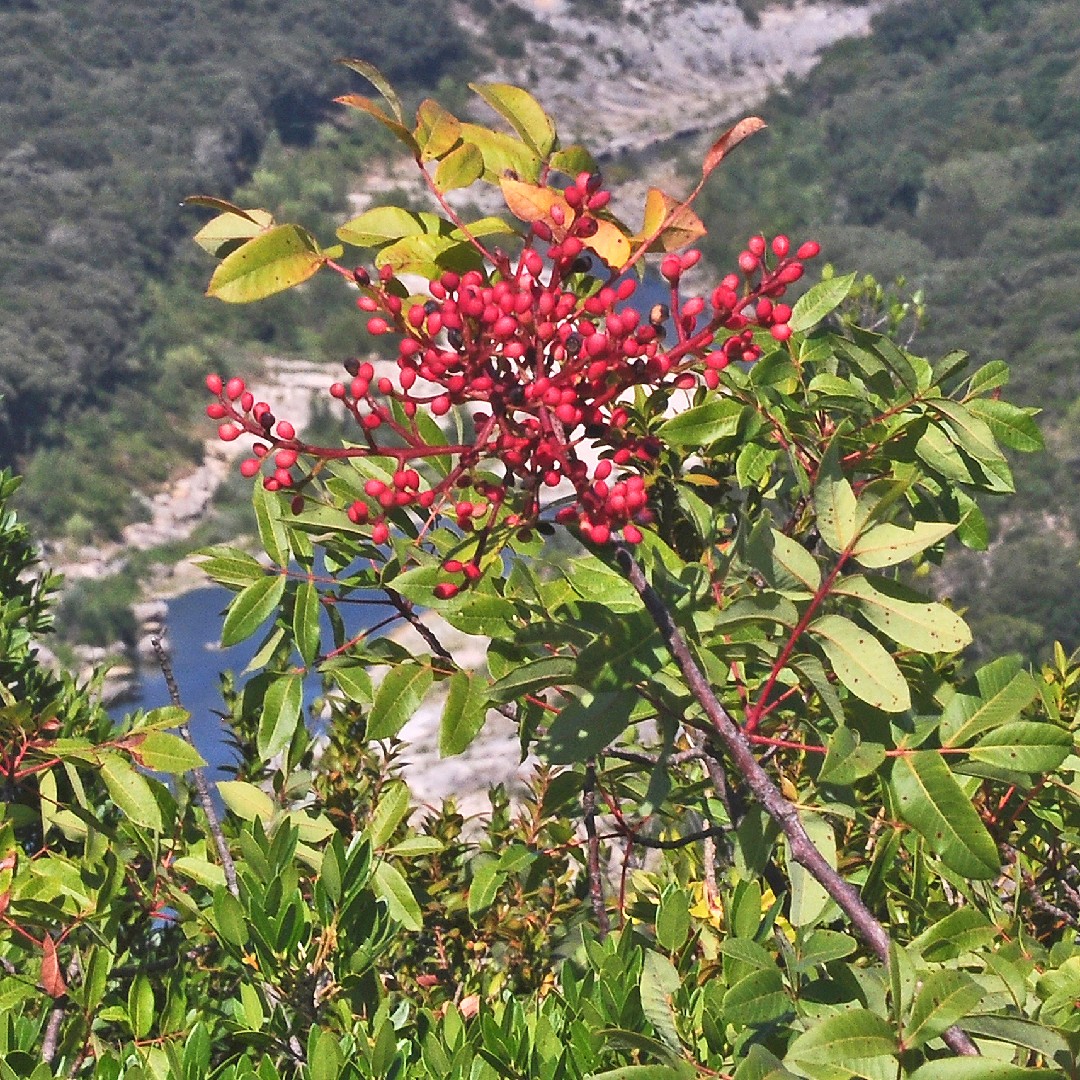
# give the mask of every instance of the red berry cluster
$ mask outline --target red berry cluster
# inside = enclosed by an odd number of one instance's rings
[[[372,363],[347,362],[350,381],[335,382],[329,392],[355,416],[366,445],[336,450],[301,444],[288,421],[276,421],[266,403],[256,402],[241,380],[210,376],[208,386],[217,399],[207,409],[227,442],[244,431],[263,437],[240,471],[252,477],[270,460],[274,470],[262,481],[270,490],[305,486],[294,472],[301,455],[319,458],[380,455],[397,461],[390,481],[370,479],[346,513],[354,523],[370,525],[377,545],[389,539],[388,514],[408,508],[450,519],[462,533],[479,535],[470,560],[448,559],[443,568],[466,584],[480,575],[480,560],[495,527],[526,532],[539,521],[547,492],[566,484],[573,492],[555,517],[594,543],[606,543],[615,533],[631,544],[641,540],[640,526],[652,520],[645,477],[660,449],[657,439],[631,431],[622,397],[633,387],[689,389],[701,383],[716,389],[720,372],[733,361],[752,361],[762,354],[753,333],[764,328],[780,343],[790,338],[791,307],[777,301],[819,250],[817,243],[804,243],[792,257],[787,237],[752,237],[738,260],[740,273],[727,275],[708,297],[681,295],[681,279],[701,259],[698,250],[664,256],[659,270],[670,286],[671,306],[657,305],[646,320],[630,303],[637,281],[611,273],[605,283],[595,276],[588,243],[599,231],[610,196],[596,175],[582,174],[559,194],[545,220],[533,221],[524,249],[516,260],[495,252],[489,269],[445,273],[429,283],[425,301],[409,303],[388,266],[374,279],[363,268],[351,272],[370,334],[397,336],[397,379],[377,378]],[[431,446],[416,420],[419,409],[439,417],[460,406],[470,410],[475,434],[466,446]],[[449,454],[456,460],[449,475],[433,479],[415,468],[424,458]],[[439,595],[452,596],[460,586],[447,581]]]

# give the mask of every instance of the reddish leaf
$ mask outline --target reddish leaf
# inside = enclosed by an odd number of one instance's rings
[[[703,165],[703,177],[708,177],[724,158],[744,140],[767,126],[761,118],[754,116],[743,119],[729,129],[714,143],[705,157]]]
[[[42,942],[43,954],[40,977],[40,983],[44,991],[54,999],[62,997],[67,991],[67,986],[60,969],[55,943],[51,936],[46,934]]]
[[[379,121],[410,149],[414,156],[420,157],[420,149],[412,132],[399,121],[389,115],[370,99],[358,94],[348,94],[333,99],[336,103],[346,105],[367,113]]]

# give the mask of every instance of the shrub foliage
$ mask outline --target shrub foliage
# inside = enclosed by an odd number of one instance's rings
[[[524,91],[478,86],[508,128],[467,124],[427,101],[413,125],[380,73],[356,61],[381,98],[348,97],[403,142],[431,183],[433,213],[378,207],[339,229],[340,241],[370,253],[371,267],[351,270],[302,227],[221,202],[198,240],[221,259],[209,289],[225,300],[255,300],[330,269],[349,281],[374,333],[397,343],[385,377],[356,363],[330,393],[359,424],[354,442],[314,446],[234,378],[208,380],[223,439],[254,438],[254,501],[264,559],[225,545],[205,551],[205,571],[236,593],[223,619],[224,642],[263,635],[247,678],[226,685],[226,715],[242,760],[212,798],[177,704],[111,726],[84,689],[42,673],[30,644],[46,617],[25,531],[9,513],[1,518],[5,661],[2,767],[7,796],[0,836],[0,1073],[5,1077],[598,1077],[661,1080],[698,1076],[1019,1079],[1078,1075],[1080,974],[1076,723],[1078,667],[1063,654],[1035,673],[1006,657],[967,672],[957,655],[971,640],[961,614],[918,589],[948,542],[979,547],[986,531],[978,500],[1012,491],[1003,449],[1038,445],[1032,411],[1004,401],[1005,364],[967,371],[962,352],[928,360],[839,316],[855,277],[826,276],[789,307],[780,298],[817,246],[751,237],[732,275],[697,295],[692,245],[705,229],[686,200],[650,191],[637,233],[613,216],[586,151],[559,145],[553,122]],[[522,749],[540,759],[529,796],[513,804],[498,790],[483,824],[465,823],[453,804],[418,815],[395,763],[401,728],[429,699],[439,704],[442,754],[464,752],[495,709],[517,722]],[[656,256],[671,300],[645,317],[625,313],[634,272]],[[509,210],[466,222],[446,193],[493,184]],[[702,180],[760,123],[749,119],[721,136],[706,158]],[[490,642],[480,670],[458,665],[451,629]],[[422,650],[377,633],[390,621],[412,625]],[[359,605],[382,612],[358,629],[345,613]],[[323,680],[317,715],[304,680]]]

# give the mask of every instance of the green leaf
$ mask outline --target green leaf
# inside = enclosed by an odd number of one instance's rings
[[[258,751],[264,761],[269,759],[287,747],[293,738],[301,718],[301,708],[303,700],[303,680],[298,673],[273,678],[266,690],[258,726],[257,743]]]
[[[910,693],[906,682],[894,660],[875,637],[849,620],[835,615],[825,615],[811,624],[807,630],[821,646],[840,682],[859,699],[886,712],[902,712],[910,708]]]
[[[274,815],[277,806],[270,795],[255,785],[244,781],[222,781],[217,784],[219,793],[227,808],[243,820],[248,821],[260,820],[267,823]]]
[[[863,522],[852,487],[842,475],[828,476],[823,466],[814,489],[814,500],[817,527],[823,541],[833,552],[842,553],[848,550],[855,542]]]
[[[431,668],[417,663],[406,663],[393,668],[387,673],[376,692],[368,722],[367,736],[370,741],[396,737],[404,725],[417,711],[431,686],[433,679]]]
[[[586,147],[576,144],[556,150],[551,156],[550,161],[551,168],[575,179],[582,172],[594,173],[598,171],[598,166],[594,158]]]
[[[834,1080],[842,1074],[875,1077],[883,1075],[885,1067],[892,1068],[884,1059],[894,1058],[897,1051],[895,1033],[885,1019],[865,1009],[852,1009],[826,1017],[796,1038],[784,1056],[784,1064],[817,1080]]]
[[[222,887],[215,890],[212,907],[215,925],[222,939],[238,948],[243,948],[249,940],[249,929],[244,910],[239,900],[226,889]]]
[[[535,98],[526,91],[515,86],[495,83],[485,84],[469,83],[470,88],[507,121],[530,148],[544,159],[553,150],[557,137],[554,123]]]
[[[479,148],[472,143],[463,143],[441,160],[435,172],[433,180],[436,189],[442,193],[471,186],[483,175],[484,161]]]
[[[147,976],[140,973],[133,980],[128,993],[127,1009],[133,1036],[137,1039],[143,1039],[150,1032],[155,1016],[155,998],[152,984]]]
[[[528,661],[513,668],[495,682],[490,689],[491,700],[496,703],[513,701],[527,694],[540,693],[559,685],[572,681],[576,668],[576,663],[572,657],[552,656]]]
[[[813,555],[797,541],[776,530],[772,530],[773,558],[776,564],[800,585],[804,586],[811,593],[816,592],[821,582],[821,569]],[[782,581],[777,574],[775,584],[781,591],[789,584]]]
[[[415,137],[421,148],[423,161],[440,159],[454,148],[461,140],[461,122],[451,113],[432,99],[424,99],[418,107]]]
[[[793,1012],[792,1001],[786,990],[779,970],[774,966],[769,968],[753,971],[733,983],[724,995],[722,1008],[725,1015],[740,1026],[767,1024]]]
[[[372,208],[337,229],[337,237],[345,243],[361,248],[378,247],[392,243],[404,237],[429,233],[438,234],[442,223],[435,215],[418,213],[395,206],[382,206]]]
[[[440,723],[439,738],[439,752],[442,757],[454,756],[463,752],[473,741],[484,725],[488,709],[487,686],[486,680],[472,672],[458,671],[450,679],[448,692]]]
[[[318,652],[321,636],[320,617],[322,608],[319,591],[312,580],[300,581],[297,588],[293,609],[293,631],[297,648],[305,664],[309,665],[313,663]]]
[[[123,814],[137,825],[155,832],[162,832],[163,824],[160,808],[148,780],[134,769],[126,759],[116,753],[110,752],[102,755],[100,773],[112,800]]]
[[[906,1048],[915,1048],[941,1035],[977,1006],[983,997],[983,991],[973,979],[964,972],[953,970],[938,970],[926,977],[912,1005],[911,1012],[903,1031],[903,1041]]]
[[[863,743],[858,732],[846,727],[838,727],[827,743],[827,754],[818,777],[820,783],[849,785],[861,778],[876,772],[887,756],[885,745],[874,743]]]
[[[965,1028],[971,1035],[983,1035],[996,1040],[1007,1042],[1036,1051],[1049,1060],[1060,1064],[1076,1061],[1076,1055],[1062,1034],[1044,1024],[1018,1017],[987,1014],[972,1016],[965,1021]]]
[[[468,241],[448,236],[424,234],[406,237],[382,249],[376,258],[376,265],[380,268],[388,267],[397,275],[409,273],[434,278],[446,269],[461,272],[476,269],[482,265],[482,257]]]
[[[233,548],[218,546],[200,550],[194,554],[202,561],[197,563],[199,568],[215,581],[226,586],[233,585],[243,587],[265,576],[266,568],[251,555]]]
[[[338,1080],[344,1068],[344,1058],[338,1037],[332,1030],[312,1028],[312,1035],[317,1032],[309,1059],[308,1080]]]
[[[943,1058],[927,1062],[910,1074],[910,1080],[1061,1080],[1063,1075],[1060,1070],[1022,1067],[984,1057],[964,1057],[960,1058]]]
[[[989,425],[966,406],[949,399],[934,399],[926,404],[946,420],[955,442],[977,462],[987,476],[986,486],[995,491],[1010,492],[1014,490],[1011,471],[1004,456],[998,447]]]
[[[470,123],[461,123],[461,138],[476,145],[484,157],[484,179],[497,184],[507,171],[514,173],[518,179],[527,182],[536,182],[540,172],[541,163],[539,155],[525,143],[504,133]]]
[[[363,705],[370,705],[373,699],[374,691],[371,678],[365,666],[356,664],[341,667],[335,666],[331,667],[323,666],[320,670],[332,680],[350,701]]]
[[[681,987],[681,978],[670,960],[658,953],[651,951],[645,953],[639,988],[642,1011],[660,1039],[673,1050],[680,1051],[682,1046],[675,1022],[675,1013],[672,999]]]
[[[407,837],[400,842],[385,849],[387,855],[393,855],[403,857],[412,857],[438,853],[445,850],[445,845],[437,837],[416,835]]]
[[[229,647],[249,637],[268,619],[278,606],[284,594],[286,579],[282,574],[270,574],[243,589],[229,604],[222,627],[221,642],[224,647]]]
[[[1073,738],[1069,732],[1048,722],[1020,722],[1005,724],[988,733],[974,746],[968,748],[967,753],[970,758],[1001,768],[1033,774],[1048,773],[1058,768],[1072,750]]]
[[[377,848],[386,844],[393,834],[397,826],[407,815],[411,806],[411,795],[406,783],[399,780],[393,780],[384,787],[371,820],[368,830],[372,845]]]
[[[519,625],[516,608],[507,600],[498,596],[474,592],[470,590],[458,601],[439,611],[451,626],[465,634],[490,637],[512,637],[514,629]],[[445,573],[440,570],[440,577],[445,579]]]
[[[1025,452],[1042,451],[1045,447],[1043,437],[1030,411],[1003,400],[992,398],[980,398],[967,403],[968,411],[985,422],[998,442],[1018,451]]]
[[[689,903],[685,888],[673,882],[665,891],[661,898],[656,919],[656,938],[661,947],[669,951],[675,951],[681,948],[686,941],[690,928]]]
[[[840,305],[850,292],[857,276],[853,273],[842,277],[834,277],[820,282],[810,288],[794,305],[789,323],[793,331],[800,333],[810,330]]]
[[[797,928],[808,926],[821,916],[830,903],[830,897],[823,887],[811,873],[793,859],[789,847],[787,861],[788,876],[791,884],[791,899],[789,921]],[[836,841],[832,825],[819,815],[806,811],[799,811],[799,817],[810,838],[813,845],[835,871],[837,864]]]
[[[983,913],[972,907],[964,907],[952,912],[928,928],[911,941],[909,949],[933,963],[941,963],[980,949],[999,937],[998,931]]]
[[[918,522],[909,530],[890,523],[884,523],[871,528],[859,538],[851,554],[864,565],[871,568],[881,568],[898,564],[938,543],[956,529],[956,523],[940,522]]]
[[[192,856],[182,856],[172,861],[172,869],[211,889],[225,885],[224,873],[220,867],[205,860]]]
[[[971,632],[961,617],[941,603],[912,602],[910,592],[888,579],[876,578],[872,581],[860,576],[842,578],[835,586],[835,593],[855,600],[858,609],[865,618],[899,645],[927,653],[945,653],[958,651],[972,642]]]
[[[1007,363],[1001,360],[994,360],[986,364],[973,373],[968,384],[968,395],[974,395],[985,394],[1004,386],[1009,382],[1011,372]]]
[[[656,435],[666,444],[676,447],[681,446],[699,448],[709,446],[720,438],[731,437],[737,433],[743,408],[739,402],[725,398],[712,398],[702,404],[689,409],[662,423]]]
[[[179,736],[160,731],[152,731],[137,739],[129,738],[127,742],[142,766],[156,771],[174,774],[181,774],[191,770],[205,766],[206,762],[194,747],[184,739]]]
[[[1026,671],[1018,671],[990,686],[982,687],[983,692],[981,696],[964,693],[956,693],[945,706],[939,731],[942,745],[948,747],[961,746],[980,734],[1013,720],[1038,697],[1038,687],[1033,677]]]
[[[314,240],[306,230],[294,225],[278,225],[244,243],[224,258],[211,277],[206,294],[230,303],[245,303],[261,299],[299,284],[313,276],[326,261]]]
[[[240,996],[245,1023],[250,1031],[260,1031],[265,1020],[265,1015],[259,994],[255,987],[247,982],[242,982],[240,986]]]
[[[588,1080],[687,1080],[687,1073],[675,1067],[661,1064],[645,1064],[624,1066],[598,1073],[589,1074]]]
[[[491,856],[481,855],[474,860],[472,877],[468,892],[468,910],[470,916],[474,921],[490,907],[494,900],[500,886],[505,882],[507,875],[499,866],[498,860]]]
[[[261,484],[256,484],[253,490],[252,498],[260,540],[266,552],[277,566],[283,569],[288,567],[292,554],[286,529],[282,520],[282,499],[275,493],[269,491]]]
[[[379,861],[375,865],[371,881],[372,887],[377,896],[386,902],[391,916],[407,930],[417,932],[423,929],[423,918],[419,904],[401,873],[392,865],[384,861]]]
[[[898,757],[893,764],[891,786],[899,814],[924,837],[936,855],[955,873],[974,880],[988,880],[1000,872],[1000,858],[996,845],[983,824],[978,814],[938,752],[918,751]]]
[[[635,690],[603,690],[594,694],[585,691],[582,697],[567,704],[552,722],[541,745],[542,755],[553,764],[574,764],[594,756],[624,731],[639,697]]]

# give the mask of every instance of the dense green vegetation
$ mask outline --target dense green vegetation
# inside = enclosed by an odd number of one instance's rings
[[[871,38],[844,42],[830,50],[812,74],[771,97],[759,110],[772,128],[706,188],[699,210],[713,230],[706,247],[714,259],[730,259],[741,236],[779,228],[818,235],[837,268],[861,267],[886,282],[901,276],[926,295],[928,321],[917,340],[918,350],[934,354],[963,346],[981,359],[1006,358],[1015,370],[1011,398],[1043,409],[1050,452],[1016,462],[1018,495],[999,518],[992,556],[953,560],[942,579],[944,587],[971,610],[977,637],[1028,652],[1044,652],[1056,637],[1073,647],[1080,643],[1080,594],[1075,587],[1080,556],[1080,478],[1076,454],[1080,425],[1080,28],[1069,0],[910,0],[878,15]]]

